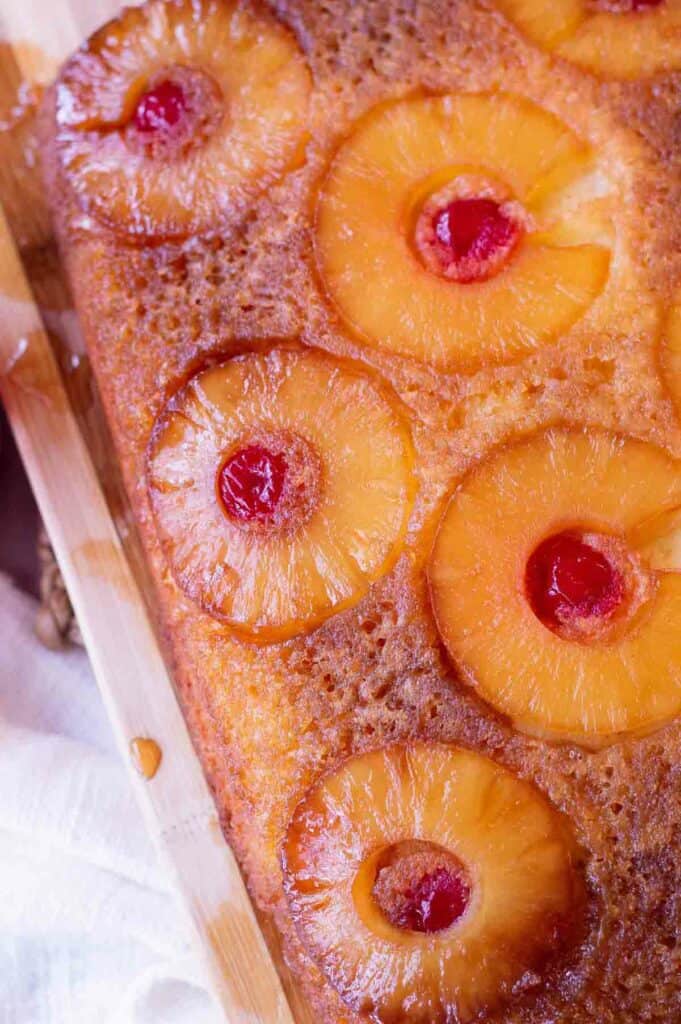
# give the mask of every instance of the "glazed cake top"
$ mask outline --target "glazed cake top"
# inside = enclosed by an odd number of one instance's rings
[[[507,1005],[488,1016],[497,1023],[671,1021],[681,1010],[676,954],[679,876],[674,850],[681,826],[681,806],[676,779],[681,733],[676,719],[651,734],[601,746],[530,735],[480,697],[474,674],[447,654],[436,626],[426,573],[435,537],[449,495],[470,470],[543,430],[566,426],[599,438],[604,431],[633,437],[671,461],[681,455],[681,437],[673,401],[660,372],[661,348],[681,271],[678,134],[679,73],[624,81],[598,77],[558,59],[527,39],[489,3],[295,2],[271,6],[300,49],[311,87],[303,148],[292,145],[285,166],[266,166],[263,190],[237,187],[231,213],[214,209],[209,229],[166,240],[112,230],[87,203],[88,181],[76,159],[66,169],[53,118],[48,128],[48,174],[63,252],[133,508],[156,584],[161,627],[169,640],[184,706],[229,835],[260,909],[274,913],[291,961],[323,1022],[360,1021],[342,1003],[305,950],[284,897],[280,853],[289,820],[310,787],[349,756],[411,741],[454,743],[486,755],[539,788],[568,823],[583,853],[588,904],[584,937],[537,975],[527,974]],[[178,585],[156,525],[148,488],[150,438],[167,402],[199,371],[238,354],[267,352],[281,346],[297,354],[302,346],[332,355],[384,387],[413,444],[414,493],[406,531],[385,574],[371,578],[361,599],[313,629],[263,646],[197,606]],[[466,117],[472,133],[488,106],[462,114],[460,94],[484,96],[500,135],[471,137],[478,150],[489,150],[493,175],[505,170],[529,194],[550,132],[585,158],[571,192],[557,173],[547,187],[546,210],[556,198],[549,248],[587,247],[594,256],[593,274],[567,289],[580,309],[554,324],[562,276],[586,265],[583,251],[561,263],[549,295],[536,294],[526,313],[536,328],[531,341],[510,317],[508,294],[493,299],[491,320],[469,305],[444,309],[426,294],[431,336],[451,338],[450,321],[462,325],[459,340],[427,357],[400,330],[399,310],[410,285],[389,231],[379,259],[368,253],[386,327],[376,321],[364,269],[354,279],[342,259],[360,259],[362,248],[341,255],[343,232],[371,246],[384,195],[403,188],[398,172],[421,159],[426,148],[418,129],[431,114]],[[384,118],[399,118],[402,163],[392,177],[384,162],[372,179],[356,142]],[[357,186],[342,177],[347,161],[370,178]],[[288,84],[298,98],[305,87],[301,76]],[[527,112],[504,121],[509,103]],[[551,676],[552,662],[536,667]]]

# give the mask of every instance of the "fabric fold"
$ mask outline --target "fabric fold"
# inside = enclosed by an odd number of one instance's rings
[[[32,634],[36,605],[0,574],[0,815],[0,1024],[218,1024],[223,1018],[207,992],[203,965],[195,949],[191,925],[148,838],[85,655],[81,652],[55,653],[41,648]]]

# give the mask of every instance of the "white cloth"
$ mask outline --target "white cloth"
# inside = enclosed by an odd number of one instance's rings
[[[192,949],[191,927],[147,838],[124,768],[115,751],[112,737],[85,654],[78,651],[53,653],[43,649],[33,637],[34,603],[0,574],[0,1024],[218,1024],[223,1019],[206,991],[202,964]]]

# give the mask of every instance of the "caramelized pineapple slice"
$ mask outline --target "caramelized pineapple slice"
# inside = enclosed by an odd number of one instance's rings
[[[428,568],[432,602],[440,634],[454,662],[460,665],[482,697],[512,720],[517,728],[550,739],[572,740],[594,748],[662,725],[681,711],[681,573],[660,571],[647,555],[653,548],[643,524],[656,521],[664,533],[671,512],[681,505],[681,464],[650,444],[601,432],[553,430],[494,452],[459,484],[444,515]]]
[[[502,1004],[526,972],[540,970],[563,944],[576,935],[584,905],[584,889],[578,872],[579,852],[562,818],[533,787],[479,754],[452,746],[420,744],[384,749],[351,758],[312,788],[296,809],[286,835],[282,857],[286,890],[292,913],[306,949],[348,1005],[382,1024],[466,1024]]]
[[[352,329],[370,346],[432,363],[440,369],[475,369],[482,364],[511,361],[557,339],[581,316],[602,290],[608,274],[610,251],[602,242],[602,218],[591,218],[587,200],[570,210],[571,224],[559,212],[559,198],[586,173],[593,154],[557,118],[528,101],[514,96],[456,94],[437,98],[405,100],[375,108],[356,127],[336,155],[319,194],[315,254],[329,296]]]
[[[681,46],[678,39],[681,29],[681,1],[670,0],[561,0],[548,4],[540,0],[496,0],[497,7],[526,34],[528,38],[543,48],[602,77],[631,79],[681,67]]]
[[[129,8],[94,34],[64,67],[57,84],[58,151],[65,174],[85,210],[123,234],[160,237],[183,236],[212,230],[275,180],[299,158],[304,140],[311,77],[294,37],[262,8],[256,13],[234,0],[150,0],[141,7]]]
[[[414,495],[413,456],[409,431],[388,391],[373,377],[319,352],[276,348],[265,354],[248,354],[198,374],[172,399],[156,425],[148,457],[148,488],[159,534],[178,585],[211,615],[222,620],[249,638],[265,642],[284,639],[317,626],[330,615],[359,602],[372,582],[389,570],[401,550]]]

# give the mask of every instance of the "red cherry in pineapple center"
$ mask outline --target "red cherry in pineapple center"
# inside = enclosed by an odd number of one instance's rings
[[[139,100],[133,115],[133,122],[138,131],[144,133],[165,133],[179,123],[187,111],[188,107],[186,92],[180,84],[170,79],[165,79],[160,82],[144,93]]]
[[[573,619],[600,618],[607,620],[620,605],[625,595],[624,579],[621,572],[608,558],[604,552],[587,543],[576,533],[567,531],[547,538],[534,551],[527,562],[525,578],[526,593],[533,611],[546,626],[553,628],[562,623],[569,624]]]
[[[466,910],[470,899],[470,890],[461,875],[445,867],[440,867],[426,874],[404,894],[404,899],[391,922],[399,928],[422,933],[434,933],[449,928],[461,918]]]
[[[287,473],[287,460],[282,452],[273,452],[263,445],[255,443],[241,448],[229,457],[223,465],[218,476],[218,490],[224,509],[231,518],[241,522],[272,522],[283,494]]]
[[[418,840],[405,840],[381,852],[372,891],[373,899],[385,918],[393,927],[408,931],[430,934],[450,928],[464,915],[470,902],[471,886],[465,868],[451,852],[434,844]]]
[[[426,268],[437,275],[462,284],[485,281],[499,273],[507,263],[525,231],[525,217],[519,203],[510,201],[502,202],[489,197],[456,195],[459,183],[455,182],[429,197],[421,208],[416,221],[414,239],[416,250]]]
[[[456,199],[435,214],[433,224],[435,235],[442,246],[449,249],[454,260],[470,258],[481,261],[488,261],[499,249],[506,248],[514,238],[517,231],[516,223],[503,213],[501,205],[492,199],[482,198]]]

